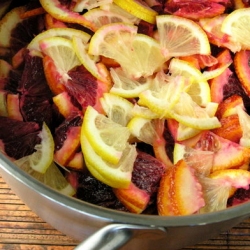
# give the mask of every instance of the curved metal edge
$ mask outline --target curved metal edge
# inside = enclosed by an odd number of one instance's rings
[[[158,227],[158,228],[148,226],[143,226],[128,224],[111,224],[102,228],[85,240],[76,247],[75,250],[117,250],[121,247],[125,245],[128,241],[132,239],[138,230],[159,230],[163,233],[167,233],[165,228]]]

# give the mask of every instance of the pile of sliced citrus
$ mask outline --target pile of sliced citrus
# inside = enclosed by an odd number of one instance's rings
[[[40,94],[23,86],[19,87],[16,92],[4,85],[13,69],[24,70],[27,55],[40,61],[45,84],[50,90],[49,101],[57,113],[57,117],[52,117],[52,125],[48,126],[44,122],[40,133],[41,143],[35,146],[34,153],[15,161],[19,166],[49,185],[65,193],[72,195],[74,190],[63,177],[54,162],[70,172],[87,172],[99,181],[114,189],[114,193],[140,192],[144,195],[148,188],[135,187],[135,175],[133,170],[138,159],[138,151],[145,151],[165,166],[165,173],[157,184],[158,192],[154,201],[160,215],[183,215],[215,211],[226,208],[228,199],[233,195],[236,189],[243,188],[247,189],[250,184],[250,174],[248,167],[250,160],[250,118],[249,114],[250,92],[250,72],[249,68],[250,48],[249,36],[250,6],[242,4],[233,10],[223,3],[217,3],[221,7],[202,17],[202,11],[194,9],[193,14],[183,6],[180,11],[171,11],[172,2],[154,5],[154,1],[133,0],[71,1],[67,4],[57,0],[40,0],[40,6],[35,9],[19,7],[4,15],[0,24],[0,54],[0,101],[0,115],[22,120],[23,96],[30,90],[37,99]],[[12,42],[15,37],[11,31],[24,20],[37,16],[43,17],[44,23],[40,31],[20,48],[15,51]],[[135,201],[126,196],[126,202],[132,202],[127,208],[133,207]],[[58,137],[60,131],[65,132],[60,141]],[[55,183],[51,180],[53,174],[57,175]]]

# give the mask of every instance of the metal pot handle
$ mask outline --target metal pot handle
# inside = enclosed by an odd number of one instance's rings
[[[139,231],[144,230],[142,231],[149,230],[155,230],[157,229],[161,231],[166,232],[165,228],[158,228],[146,226],[142,226],[129,224],[111,224],[102,228],[85,240],[76,247],[75,250],[117,250],[124,245]]]

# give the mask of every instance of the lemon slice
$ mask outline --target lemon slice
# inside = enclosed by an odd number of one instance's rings
[[[62,76],[65,81],[65,82],[69,79],[68,72],[70,70],[79,65],[81,65],[81,63],[76,54],[74,48],[72,41],[62,37],[47,37],[49,38],[45,38],[39,42],[40,47],[42,52],[52,58],[59,74]]]
[[[241,8],[243,9],[239,9],[235,10],[229,14],[227,16],[222,22],[221,31],[229,35],[233,41],[237,42],[241,45],[241,49],[247,50],[250,49],[250,40],[249,42],[250,30],[249,26],[250,18],[250,8]]]
[[[30,163],[29,156],[25,156],[25,157],[19,159],[14,162],[17,165],[23,170],[39,181],[63,194],[70,196],[73,196],[76,192],[76,191],[69,183],[65,178],[62,173],[58,168],[53,161],[51,163],[44,174],[36,171],[32,168],[30,167]]]
[[[101,63],[97,63],[99,59],[98,57],[90,56],[87,51],[88,49],[88,47],[86,43],[85,45],[79,37],[73,37],[72,43],[73,41],[73,47],[77,56],[79,60],[86,69],[95,77],[99,80],[106,83],[111,83],[110,75],[108,70],[105,65]]]
[[[41,143],[34,146],[36,151],[30,155],[24,157],[14,162],[19,166],[23,165],[22,166],[28,169],[32,172],[37,172],[41,174],[44,174],[53,162],[54,151],[54,147],[55,147],[53,138],[51,133],[50,130],[44,122],[43,125],[41,132],[40,131],[39,136],[41,139]]]
[[[83,43],[87,43],[89,41],[90,37],[91,36],[87,33],[83,31],[71,28],[52,28],[40,33],[32,39],[32,41],[28,44],[27,49],[29,49],[31,51],[35,50],[36,51],[41,51],[39,46],[39,42],[44,39],[46,38],[53,37],[61,37],[66,38],[70,40],[72,40],[73,37],[79,37]]]
[[[98,113],[92,106],[88,106],[85,112],[84,117],[82,128],[81,136],[86,136],[89,142],[94,149],[97,154],[105,160],[113,164],[117,164],[122,156],[123,150],[126,148],[128,139],[130,135],[129,129],[119,124],[114,122],[109,118],[103,115]]]
[[[120,64],[123,70],[129,77],[134,78],[147,77],[151,75],[158,70],[162,68],[165,61],[165,59],[161,52],[161,48],[159,43],[151,37],[141,34],[137,34],[137,28],[132,25],[121,23],[116,23],[114,24],[109,24],[104,26],[95,32],[90,41],[89,48],[89,53],[93,55],[101,55],[113,59]]]
[[[133,116],[142,117],[142,118],[151,119],[155,119],[159,117],[160,116],[149,109],[150,108],[145,107],[135,104],[133,107],[133,108],[131,112]]]
[[[140,19],[133,15],[117,5],[112,2],[113,3],[107,4],[100,6],[100,9],[113,13],[118,14],[121,16],[122,16],[129,20],[129,23],[133,23],[138,25],[140,21]]]
[[[116,94],[122,97],[127,98],[131,98],[138,97],[140,93],[148,89],[150,85],[151,81],[151,78],[149,77],[145,79],[146,78],[139,79],[135,79],[128,77],[128,76],[121,68],[117,68],[115,69],[111,68],[110,71],[111,77],[114,83],[110,90],[111,93]]]
[[[210,87],[208,83],[205,79],[203,74],[196,68],[189,63],[183,60],[182,60],[174,58],[170,61],[169,70],[172,76],[182,76],[193,79],[191,84],[188,88],[187,92],[198,105],[205,107],[211,100]]]
[[[84,16],[87,20],[94,24],[95,30],[95,31],[100,28],[104,25],[112,23],[117,23],[122,22],[127,23],[134,24],[134,22],[130,21],[130,19],[123,15],[99,8],[94,8],[96,9],[92,9],[85,13]]]
[[[197,54],[204,54],[206,55],[211,53],[209,41],[206,34],[199,25],[192,20],[177,16],[171,15],[160,15],[156,17],[156,22],[159,34],[159,40],[162,47],[165,52],[165,56],[168,58],[175,57],[192,55]],[[179,41],[181,37],[181,42]]]
[[[126,146],[118,163],[116,164],[112,164],[106,161],[98,154],[96,152],[91,145],[86,136],[83,133],[81,136],[81,144],[84,157],[86,164],[89,170],[94,177],[106,184],[114,188],[127,188],[131,181],[132,172],[135,159],[137,154],[135,146],[133,145],[126,144]]]
[[[245,112],[241,106],[237,106],[236,109],[239,119],[240,124],[242,131],[242,136],[240,140],[240,145],[245,147],[250,148],[250,116]]]
[[[83,16],[76,12],[70,10],[66,8],[61,4],[59,0],[52,0],[54,1],[48,0],[40,0],[40,3],[45,10],[47,12],[53,17],[58,20],[63,22],[70,23],[76,23],[84,26],[85,27],[92,29],[93,28],[91,23],[87,20]]]
[[[150,119],[139,117],[135,117],[131,119],[127,126],[129,129],[132,135],[141,141],[151,145],[153,145],[154,139],[155,139],[157,135],[154,124],[154,121]]]
[[[199,130],[207,130],[216,128],[221,127],[221,125],[217,117],[213,116],[214,117],[210,117],[207,110],[197,105],[187,93],[183,92],[184,93],[181,93],[180,101],[169,111],[169,115],[176,120],[186,126]]]
[[[140,0],[114,0],[113,2],[119,6],[123,9],[135,16],[147,22],[154,24],[156,16],[158,13],[149,7],[144,1]]]
[[[158,114],[158,118],[162,118],[164,117],[169,118],[168,113],[179,100],[181,94],[185,88],[185,79],[182,77],[171,77],[167,76],[164,72],[159,72],[156,76],[151,85],[149,89],[141,93],[139,96],[138,105],[144,106],[148,107],[152,112]]]
[[[109,93],[104,93],[103,97],[100,99],[103,109],[109,118],[113,121],[125,127],[132,117],[132,110],[134,105],[129,101],[128,100],[117,95],[116,95]]]

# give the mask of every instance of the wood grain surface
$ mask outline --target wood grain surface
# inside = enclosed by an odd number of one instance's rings
[[[0,176],[0,249],[3,250],[73,250],[78,243],[76,240],[66,236],[53,228],[47,223],[43,221],[25,205],[23,203],[11,190]],[[201,243],[195,246],[182,249],[185,250],[199,250],[203,249],[210,250],[242,250],[240,249],[250,250],[250,219],[247,219],[237,226],[230,230],[221,234],[217,237]]]

